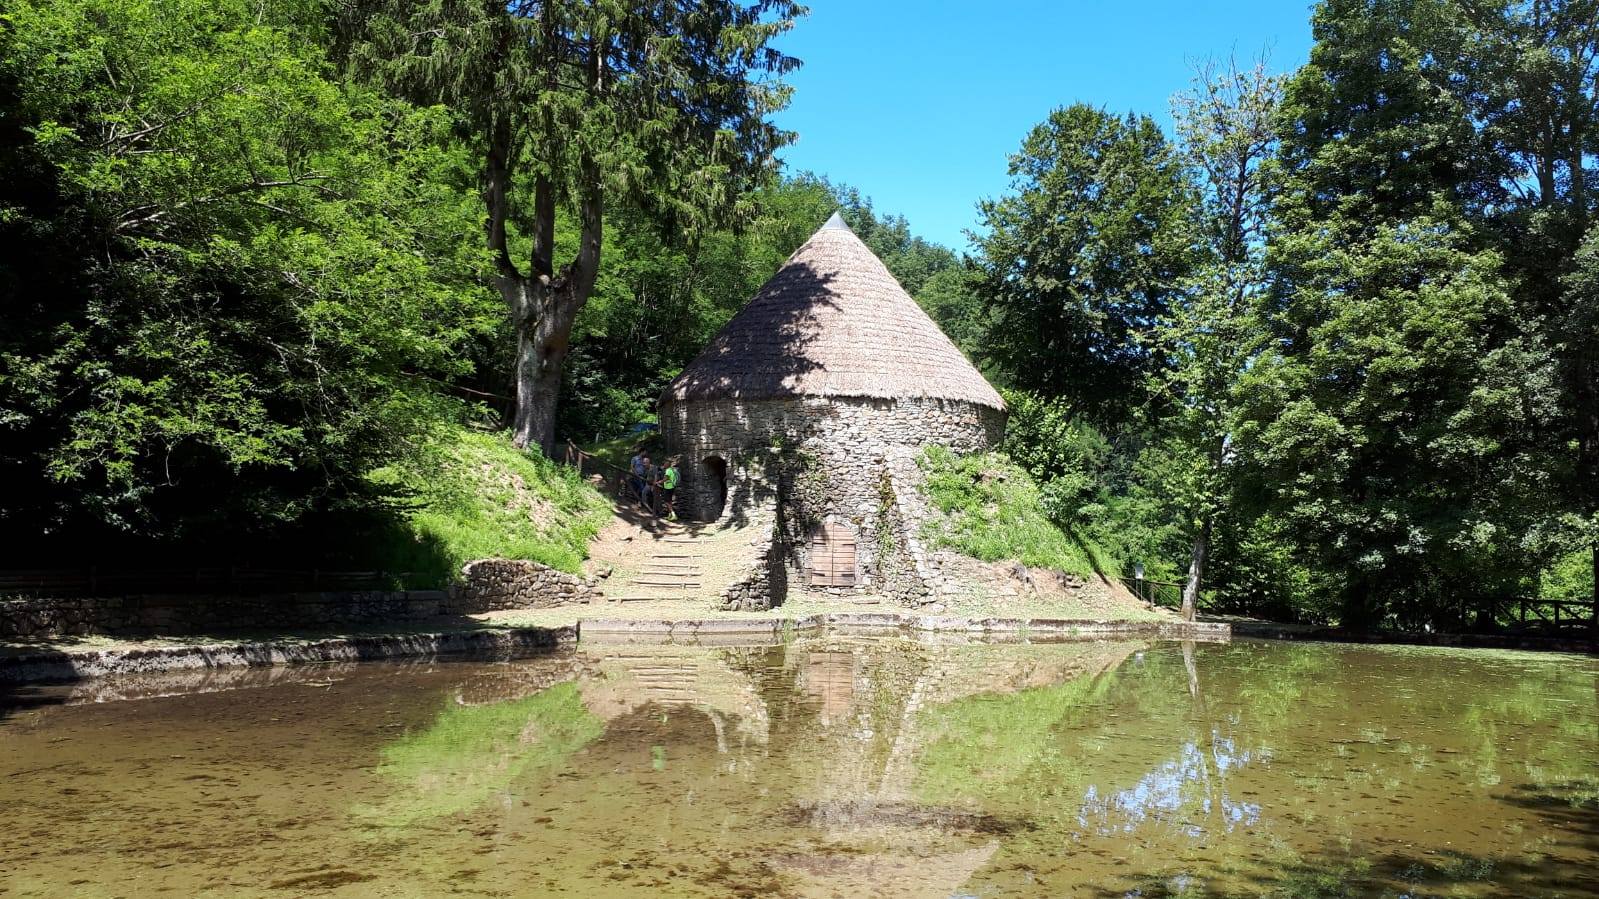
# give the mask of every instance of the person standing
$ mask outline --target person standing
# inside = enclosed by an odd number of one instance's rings
[[[638,447],[629,462],[629,486],[634,497],[640,502],[644,502],[647,467],[647,460],[642,447]]]
[[[666,518],[670,521],[677,520],[674,506],[676,489],[678,485],[680,476],[677,457],[673,457],[667,460],[667,467],[662,471],[661,486],[663,504],[666,514]]]
[[[649,455],[641,452],[640,457],[641,462],[640,469],[641,486],[640,501],[646,510],[653,511],[653,499],[656,469]]]

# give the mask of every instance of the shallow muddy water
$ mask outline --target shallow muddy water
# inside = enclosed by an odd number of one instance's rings
[[[248,670],[28,688],[0,696],[0,896],[927,896],[931,897],[1236,895],[1599,896],[1599,660],[1571,656],[1238,642],[1220,645],[1131,642],[943,646],[899,638],[827,636],[767,648],[590,645],[538,658]]]

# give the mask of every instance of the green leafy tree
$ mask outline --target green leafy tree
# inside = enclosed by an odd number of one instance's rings
[[[1284,178],[1269,252],[1276,285],[1272,347],[1241,379],[1242,411],[1237,441],[1269,511],[1311,559],[1345,625],[1457,623],[1460,610],[1515,591],[1525,583],[1539,551],[1525,540],[1547,518],[1550,487],[1544,431],[1555,412],[1554,371],[1546,348],[1518,314],[1500,260],[1468,219],[1480,157],[1465,106],[1440,89],[1423,63],[1430,57],[1422,37],[1440,22],[1433,4],[1378,4],[1332,0],[1317,9],[1311,62],[1290,80],[1285,95]]]
[[[456,0],[378,0],[357,15],[363,38],[351,54],[355,64],[418,102],[444,104],[480,163],[486,244],[494,263],[493,283],[505,301],[516,337],[514,440],[553,451],[561,374],[577,315],[589,300],[600,277],[606,208],[634,207],[691,233],[748,211],[743,196],[773,171],[773,152],[790,138],[767,118],[786,104],[789,91],[777,78],[799,64],[768,45],[804,10],[788,0],[640,3],[617,0],[515,0],[509,3],[469,3]],[[558,247],[557,222],[562,209],[571,209],[576,225],[571,246]]]
[[[1164,413],[1157,426],[1164,441],[1161,492],[1179,507],[1184,529],[1191,534],[1188,568],[1182,595],[1182,614],[1191,621],[1196,611],[1215,524],[1234,489],[1229,480],[1237,413],[1236,386],[1265,344],[1259,309],[1266,284],[1263,243],[1269,214],[1269,165],[1276,151],[1281,80],[1268,73],[1263,62],[1245,70],[1232,63],[1201,65],[1192,86],[1174,98],[1173,109],[1182,157],[1193,173],[1199,197],[1198,217],[1205,256],[1187,290],[1175,295],[1170,314],[1152,330],[1152,341],[1167,364],[1152,374],[1150,391],[1164,400],[1158,408]]]
[[[1016,387],[1070,400],[1075,412],[1104,427],[1119,428],[1143,402],[1145,377],[1163,363],[1137,336],[1165,316],[1198,261],[1190,229],[1193,199],[1182,163],[1154,121],[1146,116],[1120,117],[1079,103],[1056,110],[1030,133],[1010,162],[1011,187],[1007,196],[978,204],[986,233],[976,237],[982,273],[981,291],[991,308],[992,320],[984,355]]]
[[[0,41],[4,142],[0,155],[0,293],[7,325],[0,334],[0,455],[6,482],[6,530],[30,537],[107,523],[130,534],[204,536],[285,522],[359,494],[365,472],[406,452],[414,434],[445,413],[433,384],[460,374],[459,348],[493,326],[493,301],[479,286],[480,252],[457,238],[473,219],[469,171],[440,116],[330,81],[319,7],[222,0],[174,0],[159,4],[18,1],[7,5]]]
[[[1502,0],[1489,4],[1456,3],[1457,16],[1468,25],[1468,52],[1456,55],[1456,75],[1448,81],[1465,97],[1499,168],[1499,190],[1487,215],[1489,229],[1499,237],[1523,317],[1536,323],[1557,359],[1562,408],[1550,444],[1570,449],[1561,461],[1567,520],[1579,522],[1576,539],[1588,549],[1593,570],[1599,570],[1599,511],[1599,334],[1593,315],[1591,227],[1593,207],[1591,162],[1599,143],[1599,2],[1593,0]],[[1599,587],[1594,588],[1595,609],[1599,611]]]

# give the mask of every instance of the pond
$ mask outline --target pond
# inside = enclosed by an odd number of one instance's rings
[[[1240,895],[1599,896],[1599,660],[1572,656],[1303,644],[1090,642],[948,645],[902,638],[831,635],[758,648],[591,644],[535,658],[239,670],[20,689],[0,699],[0,896],[927,896],[931,897]]]

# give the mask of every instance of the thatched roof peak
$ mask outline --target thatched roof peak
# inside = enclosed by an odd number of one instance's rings
[[[728,398],[763,399],[799,396],[948,399],[1003,409],[1003,399],[899,284],[882,263],[835,213],[778,271],[667,388],[662,399],[699,400]]]

